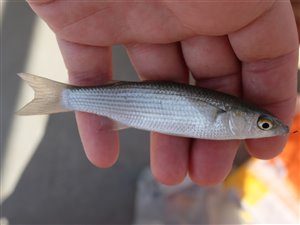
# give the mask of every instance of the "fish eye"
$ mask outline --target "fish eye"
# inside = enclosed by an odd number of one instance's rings
[[[263,130],[267,131],[268,130],[272,129],[273,125],[273,121],[269,119],[260,117],[258,120],[257,124],[260,129]]]

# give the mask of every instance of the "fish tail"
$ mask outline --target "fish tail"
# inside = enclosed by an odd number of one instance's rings
[[[34,91],[34,99],[18,111],[15,113],[18,115],[38,115],[56,113],[70,111],[70,110],[64,107],[61,103],[62,93],[66,88],[70,87],[69,85],[61,83],[27,73],[19,73],[18,75],[32,87]]]

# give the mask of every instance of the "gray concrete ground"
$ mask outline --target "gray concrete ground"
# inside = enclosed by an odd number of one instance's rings
[[[29,164],[25,170],[20,180],[14,193],[3,203],[2,216],[7,218],[11,224],[131,224],[134,214],[134,197],[136,188],[135,184],[140,171],[148,162],[148,155],[147,150],[148,142],[147,135],[142,132],[138,132],[134,130],[129,130],[121,133],[121,143],[122,149],[119,161],[113,168],[106,170],[97,169],[90,164],[84,156],[73,116],[70,113],[51,116],[47,128],[46,134]],[[132,140],[132,139],[140,140],[138,142]]]

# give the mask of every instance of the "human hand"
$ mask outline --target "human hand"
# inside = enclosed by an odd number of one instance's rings
[[[294,13],[297,26],[298,34],[298,39],[300,42],[300,1],[296,0],[291,0],[291,2],[293,10]]]
[[[241,97],[271,112],[289,125],[294,112],[296,97],[296,76],[298,49],[297,32],[290,1],[203,2],[174,2],[168,1],[142,2],[76,1],[42,0],[36,1],[32,0],[28,2],[36,13],[45,20],[55,33],[72,83],[83,86],[101,84],[112,78],[111,57],[111,46],[115,44],[124,44],[132,62],[141,79],[158,80],[172,80],[180,82],[188,82],[190,70],[195,78],[197,85],[217,90]],[[161,182],[167,184],[177,184],[189,173],[193,181],[201,185],[208,185],[218,183],[226,177],[230,170],[240,142],[236,140],[225,141],[197,140],[160,134],[151,133],[151,164],[153,175]],[[117,132],[103,129],[103,118],[87,113],[77,112],[76,117],[82,142],[87,156],[92,163],[100,167],[110,167],[117,160],[119,149]],[[286,137],[274,137],[246,141],[249,153],[255,157],[265,159],[271,158],[279,154],[286,142]]]

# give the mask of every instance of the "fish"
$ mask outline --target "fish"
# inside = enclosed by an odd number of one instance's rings
[[[115,124],[110,128],[117,130],[122,128],[129,127],[171,135],[193,138],[216,140],[227,140],[260,138],[287,135],[289,132],[289,127],[269,112],[239,98],[220,92],[187,84],[179,83],[168,81],[142,81],[138,82],[120,81],[112,82],[98,86],[84,87],[61,83],[45,78],[26,73],[17,74],[32,87],[35,93],[33,100],[17,112],[18,115],[37,115],[73,111],[86,112],[109,118]]]

